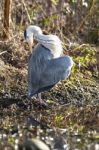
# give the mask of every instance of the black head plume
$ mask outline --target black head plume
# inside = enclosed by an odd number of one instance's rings
[[[27,35],[27,31],[25,29],[24,33],[24,37],[26,40]]]

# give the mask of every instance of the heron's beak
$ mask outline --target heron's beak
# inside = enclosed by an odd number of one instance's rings
[[[28,44],[31,52],[32,52],[33,40],[31,41],[29,41]]]

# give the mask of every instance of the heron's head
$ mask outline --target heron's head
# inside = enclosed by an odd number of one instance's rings
[[[31,25],[27,27],[24,32],[24,37],[30,48],[31,49],[33,45],[33,39],[37,39],[35,38],[40,34],[42,34],[42,29],[41,31],[40,27],[32,25]]]

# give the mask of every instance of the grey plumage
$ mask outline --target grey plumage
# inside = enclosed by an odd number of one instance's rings
[[[69,76],[70,74],[71,68],[73,64],[72,58],[68,56],[64,56],[57,58],[53,58],[53,56],[50,50],[46,48],[40,44],[38,44],[33,50],[33,51],[28,63],[28,93],[29,97],[32,97],[34,95],[49,89],[51,88],[57,83],[61,80],[63,80]]]
[[[71,57],[67,56],[60,56],[64,54],[63,53],[62,43],[58,36],[52,34],[46,35],[43,34],[41,28],[37,26],[31,25],[27,27],[24,33],[25,40],[26,40],[29,46],[32,51],[32,54],[29,59],[28,64],[28,96],[31,97],[36,94],[39,96],[38,94],[53,87],[55,84],[62,80],[69,77],[71,69],[73,65],[73,61]],[[37,40],[38,42],[37,46],[36,47],[32,50],[33,39]]]

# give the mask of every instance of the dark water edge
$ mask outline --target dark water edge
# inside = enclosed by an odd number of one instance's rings
[[[78,133],[73,131],[73,132],[68,131],[68,129],[46,129],[46,131],[39,128],[37,129],[31,126],[28,129],[24,126],[19,129],[17,133],[15,130],[12,134],[10,130],[10,134],[5,133],[4,131],[0,133],[0,149],[9,150],[16,150],[18,149],[23,150],[27,149],[32,150],[38,150],[41,148],[43,150],[43,148],[42,144],[40,145],[39,146],[40,148],[38,149],[37,149],[32,145],[35,145],[33,140],[36,138],[41,141],[42,141],[48,146],[49,150],[99,150],[99,134],[95,132],[96,131],[80,134]],[[35,137],[35,131],[37,135]],[[37,142],[37,146],[38,148],[38,143]]]

